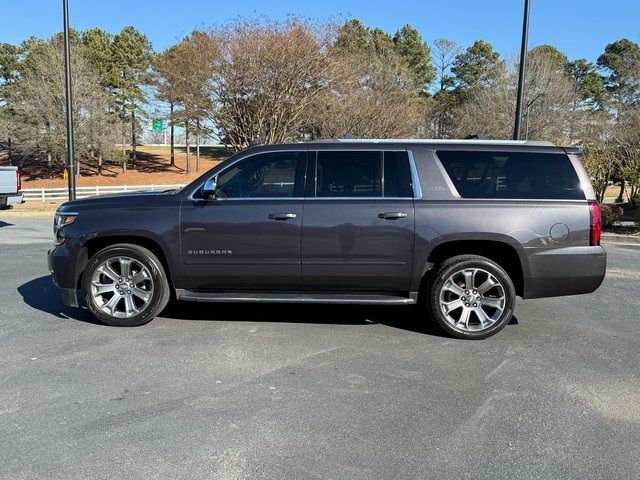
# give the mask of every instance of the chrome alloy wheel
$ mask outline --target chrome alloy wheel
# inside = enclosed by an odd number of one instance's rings
[[[486,330],[492,326],[501,318],[506,306],[506,297],[504,287],[494,275],[481,268],[464,268],[452,274],[444,283],[440,292],[439,303],[441,311],[448,324],[456,330],[463,332],[480,332]]]
[[[153,295],[153,281],[150,271],[139,261],[133,258],[124,256],[118,256],[107,259],[94,270],[91,281],[91,295],[96,306],[105,313],[114,317],[123,318],[134,317],[142,312],[148,307]]]

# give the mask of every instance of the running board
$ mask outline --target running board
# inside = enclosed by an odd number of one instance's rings
[[[392,295],[372,294],[349,294],[333,293],[329,294],[307,293],[272,293],[250,292],[199,292],[177,289],[176,296],[178,300],[200,302],[243,303],[299,303],[322,304],[354,304],[375,305],[379,304],[386,305],[408,305],[415,304],[417,295],[412,294],[410,298]]]

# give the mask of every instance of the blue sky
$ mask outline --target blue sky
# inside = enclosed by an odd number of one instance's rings
[[[503,56],[516,53],[519,49],[523,0],[445,0],[341,1],[337,0],[277,1],[239,0],[216,1],[196,0],[70,0],[70,22],[74,28],[84,29],[96,26],[115,33],[126,25],[134,25],[149,36],[156,50],[161,50],[197,27],[205,27],[231,19],[241,15],[247,17],[262,16],[283,20],[289,13],[323,20],[335,20],[357,17],[370,26],[378,26],[392,33],[407,22],[414,25],[428,43],[439,37],[449,38],[466,46],[478,38],[490,41]],[[548,43],[556,45],[571,58],[585,58],[594,61],[608,42],[624,37],[640,43],[640,2],[632,0],[532,0],[530,46]],[[47,37],[62,29],[61,0],[2,0],[0,19],[0,42],[18,43],[29,36]]]

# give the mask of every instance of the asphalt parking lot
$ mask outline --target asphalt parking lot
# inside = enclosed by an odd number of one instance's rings
[[[518,302],[515,320],[496,336],[476,343],[448,338],[425,322],[415,307],[370,308],[334,306],[177,304],[144,328],[116,329],[95,323],[86,311],[64,308],[47,272],[45,254],[51,239],[51,220],[0,217],[0,479],[81,479],[100,478],[245,479],[510,478],[640,478],[640,248],[609,246],[609,271],[601,289],[590,295]]]

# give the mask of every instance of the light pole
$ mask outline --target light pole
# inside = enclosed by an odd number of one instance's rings
[[[72,105],[71,71],[70,56],[69,33],[68,4],[68,0],[63,0],[64,41],[65,75],[66,107],[67,148],[68,182],[68,190],[69,200],[75,200],[76,194],[74,158],[74,145],[73,128]]]
[[[522,107],[524,96],[524,90],[526,66],[528,37],[529,20],[530,0],[525,0],[524,7],[522,38],[519,69],[517,95],[515,121],[513,140],[520,140],[520,131],[522,115]]]

